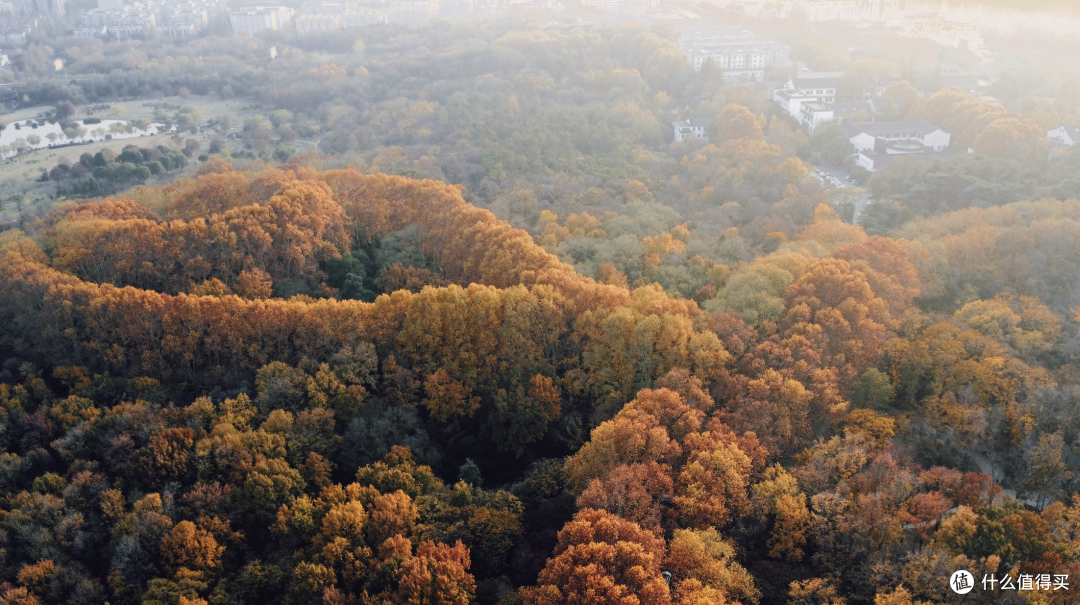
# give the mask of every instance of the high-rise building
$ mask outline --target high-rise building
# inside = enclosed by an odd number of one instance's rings
[[[15,12],[22,16],[27,17],[46,14],[50,14],[63,17],[65,13],[64,0],[14,0],[14,4]]]
[[[717,27],[715,28],[700,28],[680,33],[677,42],[680,48],[684,50],[695,70],[700,70],[707,60],[723,70],[725,78],[761,81],[767,68],[786,63],[790,47],[771,39],[755,37],[750,31],[734,27]]]
[[[425,25],[438,16],[439,6],[437,2],[418,1],[416,2],[400,2],[390,5],[387,10],[388,23],[413,27]]]
[[[234,32],[242,32],[250,34],[260,31],[281,29],[287,25],[291,19],[293,13],[292,9],[283,6],[269,7],[257,6],[243,8],[233,11],[230,15],[231,24]]]
[[[301,12],[293,21],[298,32],[307,32],[369,26],[388,22],[389,17],[386,10],[362,6],[353,6],[347,3],[308,2],[302,5]]]

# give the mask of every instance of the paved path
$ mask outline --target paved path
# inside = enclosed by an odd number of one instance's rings
[[[831,176],[835,178],[844,186],[859,187],[849,181],[849,175],[843,168],[831,165],[830,163],[823,161],[819,164],[811,167],[814,176],[819,176],[819,172],[824,172],[827,176]],[[861,216],[870,200],[869,193],[866,193],[855,200],[852,224],[858,224]],[[836,186],[827,180],[822,183],[827,191],[835,188]]]

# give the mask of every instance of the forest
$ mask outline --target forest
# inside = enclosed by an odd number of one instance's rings
[[[952,88],[923,93],[901,79],[887,93],[908,100],[895,118],[932,119],[972,153],[945,161],[897,163],[865,182],[873,201],[852,225],[852,188],[826,189],[812,174],[814,161],[850,164],[851,143],[828,127],[809,137],[753,87],[731,84],[710,63],[695,73],[667,27],[542,27],[526,18],[477,24],[198,38],[181,44],[68,38],[32,43],[12,57],[14,79],[44,73],[46,59],[62,48],[71,77],[22,87],[32,102],[62,106],[177,95],[184,105],[156,107],[153,120],[180,130],[162,145],[106,151],[42,169],[57,201],[34,206],[0,232],[0,604],[322,605],[923,605],[974,602],[951,591],[946,580],[958,568],[1020,584],[1024,577],[1072,578],[1071,591],[990,589],[982,596],[1005,604],[1073,604],[1080,573],[1080,152],[1047,148],[1045,126],[1080,120],[1080,77],[1046,81],[1035,106],[1009,73],[995,83],[998,104]],[[791,41],[796,59],[855,78],[902,76],[903,65],[885,52],[856,57],[838,44],[807,36]],[[709,141],[670,142],[672,120],[715,116]],[[251,117],[199,114],[199,97],[229,100]]]
[[[613,264],[601,264],[599,281],[581,274],[540,245],[595,227],[586,219],[548,220],[532,234],[464,201],[460,188],[434,181],[306,166],[302,160],[245,174],[216,157],[201,165],[198,177],[99,201],[70,202],[0,238],[1,464],[2,599],[10,603],[396,603],[891,604],[963,602],[942,581],[957,567],[1005,576],[1078,573],[1080,506],[1073,479],[1077,395],[1075,270],[1080,240],[1080,202],[1052,200],[957,210],[883,236],[843,222],[829,204],[819,204],[803,227],[751,262],[685,264],[718,291],[701,305],[650,280],[648,261],[636,286]],[[685,225],[646,242],[656,257],[695,240]],[[1060,603],[1064,592],[995,593],[1001,602]]]

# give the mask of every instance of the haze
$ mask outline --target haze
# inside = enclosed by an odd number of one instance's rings
[[[0,605],[1066,605],[1080,589],[1080,39],[1080,3],[1070,0],[294,0],[272,5],[226,0],[0,0]]]

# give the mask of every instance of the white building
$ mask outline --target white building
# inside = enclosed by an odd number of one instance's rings
[[[813,97],[822,103],[831,104],[837,101],[837,93],[840,87],[841,79],[840,75],[817,75],[819,76],[791,78],[785,85],[784,89],[799,91],[802,95]]]
[[[162,8],[160,22],[165,25],[192,25],[196,28],[200,28],[206,25],[209,20],[209,14],[205,7],[197,5],[191,5],[180,7],[169,7],[167,6]]]
[[[386,12],[378,11],[368,8],[364,8],[341,15],[341,28],[366,27],[388,22],[388,16]]]
[[[62,17],[65,13],[65,5],[64,0],[15,0],[13,2],[16,13],[22,16],[27,17],[44,14],[52,14]]]
[[[717,27],[715,28],[701,28],[680,33],[676,42],[685,53],[696,71],[701,69],[707,60],[723,70],[726,79],[763,81],[765,69],[775,65],[787,64],[790,47],[771,39],[756,37],[748,30],[732,27]]]
[[[876,172],[899,160],[910,162],[926,161],[962,157],[966,153],[960,150],[952,151],[948,150],[934,151],[921,145],[915,141],[898,141],[890,143],[882,142],[877,149],[857,152],[855,160],[856,164],[870,172]],[[967,153],[971,153],[970,149]]]
[[[295,18],[294,24],[297,31],[304,33],[323,30],[332,30],[342,28],[341,19],[341,15],[335,14],[301,14]]]
[[[648,8],[657,8],[660,4],[659,0],[581,0],[582,6],[593,6],[604,12],[613,12],[617,11],[623,14],[633,13],[640,15],[644,15]],[[512,0],[509,4],[535,4],[531,2],[517,2]]]
[[[309,2],[306,2],[301,6],[300,15],[336,15],[348,12],[349,8],[348,3]]]
[[[834,122],[834,111],[832,106],[813,101],[801,103],[800,114],[800,123],[804,125],[808,130],[809,134],[813,134],[817,128],[828,124]]]
[[[196,33],[196,27],[194,23],[180,24],[182,23],[175,23],[173,24],[166,24],[158,26],[157,30],[160,35],[175,40],[185,40],[194,37]]]
[[[1064,125],[1056,129],[1048,131],[1048,137],[1055,143],[1070,147],[1076,145],[1080,140],[1080,125]]]
[[[148,32],[148,28],[144,26],[134,25],[118,25],[116,26],[111,26],[107,28],[107,35],[111,38],[120,39],[124,39],[141,36],[145,36]]]
[[[400,2],[390,5],[386,11],[388,22],[393,24],[414,27],[425,25],[437,18],[439,7],[437,2],[419,1],[421,2]]]
[[[788,17],[793,9],[800,11],[808,21],[816,22],[833,21],[866,21],[877,22],[900,19],[904,14],[902,4],[904,0],[753,0],[760,5],[775,5],[773,9],[779,17]],[[745,7],[752,0],[739,0]]]
[[[776,90],[773,95],[773,101],[779,104],[781,108],[799,122],[802,118],[802,103],[820,103],[824,104],[818,96],[802,92],[802,91],[787,88]]]
[[[83,21],[83,27],[114,27],[125,26],[147,28],[157,25],[157,13],[146,6],[127,6],[117,10],[108,10],[96,9],[86,12]]]
[[[851,142],[856,151],[871,151],[881,147],[882,143],[889,144],[900,142],[914,142],[929,151],[944,151],[949,147],[951,135],[925,120],[914,120],[899,122],[847,123],[841,125],[842,132]]]
[[[238,9],[230,14],[230,21],[234,32],[253,34],[259,31],[270,30],[278,30],[284,28],[292,18],[293,14],[292,9],[283,6],[269,7],[256,6]]]
[[[708,140],[707,129],[709,126],[716,123],[716,118],[704,117],[696,117],[673,123],[674,137],[674,142],[681,142],[686,139],[693,138],[706,141]]]
[[[98,27],[82,27],[74,29],[73,35],[77,37],[85,37],[87,38],[102,37],[107,35],[107,27],[103,26]]]
[[[300,32],[308,32],[370,26],[388,22],[389,17],[386,11],[367,7],[353,7],[346,3],[339,4],[321,3],[307,3],[302,6],[301,14],[296,17],[294,21],[295,28]]]

